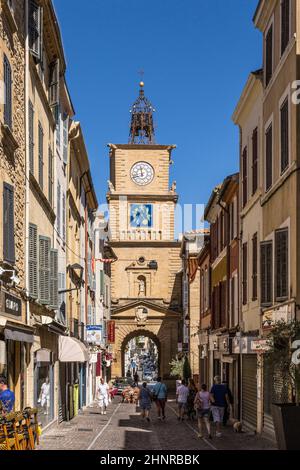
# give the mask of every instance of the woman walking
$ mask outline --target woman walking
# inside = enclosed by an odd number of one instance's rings
[[[149,389],[147,388],[147,384],[148,383],[144,382],[139,392],[139,396],[140,406],[142,411],[141,415],[143,419],[146,417],[147,421],[150,422],[149,413],[150,413],[151,405],[151,393]]]
[[[194,403],[195,409],[197,410],[198,424],[199,433],[198,435],[199,439],[204,437],[204,425],[206,426],[207,432],[210,439],[212,438],[211,433],[211,427],[209,418],[210,416],[210,394],[207,390],[206,384],[203,384],[200,391],[196,395]]]
[[[194,404],[195,398],[198,391],[198,390],[193,379],[189,379],[189,386],[188,384],[189,392],[187,402],[187,411],[188,419],[193,420],[194,420],[195,415],[195,411]]]

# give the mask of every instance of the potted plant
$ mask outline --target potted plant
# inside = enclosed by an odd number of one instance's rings
[[[266,364],[272,368],[274,375],[274,382],[280,376],[287,393],[285,403],[277,402],[272,404],[272,410],[276,439],[280,450],[300,450],[300,441],[299,437],[300,421],[300,366],[295,349],[299,344],[300,334],[300,323],[297,319],[289,322],[280,321],[275,324],[268,336],[268,344],[269,348],[266,354]]]

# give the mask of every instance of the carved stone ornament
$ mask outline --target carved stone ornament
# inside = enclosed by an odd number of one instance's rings
[[[137,307],[136,310],[136,320],[138,324],[144,324],[147,322],[148,314],[148,310],[144,307]]]

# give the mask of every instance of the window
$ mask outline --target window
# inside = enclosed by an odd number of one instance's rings
[[[290,39],[290,0],[281,0],[281,55],[284,55],[283,54],[286,49]]]
[[[30,171],[33,175],[34,173],[34,109],[33,105],[31,101],[29,101],[29,159]]]
[[[51,148],[49,145],[48,154],[48,196],[49,202],[52,207],[53,204],[53,153]]]
[[[200,275],[200,313],[203,314],[204,310],[204,272],[205,271],[201,270]]]
[[[50,305],[53,309],[57,309],[58,307],[58,251],[51,248],[50,253]]]
[[[258,130],[257,128],[253,130],[252,141],[252,195],[254,195],[258,187]]]
[[[258,255],[257,234],[257,233],[253,235],[252,242],[252,299],[253,301],[257,300],[257,279]]]
[[[230,325],[232,328],[235,324],[234,321],[235,303],[235,277],[232,277],[230,280],[230,310],[231,314],[230,317],[231,317]]]
[[[243,206],[244,208],[247,202],[247,147],[245,147],[243,151],[242,160],[242,169],[243,175],[242,188]]]
[[[275,248],[276,278],[276,300],[279,301],[284,300],[288,298],[288,271],[289,267],[288,256],[288,229],[282,229],[275,232]]]
[[[243,256],[242,261],[242,269],[243,269],[242,273],[243,275],[242,284],[243,290],[242,288],[243,300],[243,305],[246,305],[247,303],[247,289],[248,285],[247,284],[247,271],[248,267],[247,252],[247,243],[245,243],[243,244],[242,253]]]
[[[15,262],[15,251],[14,228],[14,188],[10,185],[6,183],[3,183],[3,256],[4,260],[12,264],[16,263]]]
[[[29,25],[29,47],[32,53],[37,59],[42,60],[42,34],[43,12],[42,7],[39,6],[34,0],[30,0],[29,5],[29,17],[28,21]]]
[[[44,139],[44,135],[42,126],[40,122],[38,128],[39,142],[39,184],[42,190],[43,188],[43,181],[44,163],[44,157],[43,153]]]
[[[288,166],[289,162],[289,107],[288,96],[282,105],[280,109],[280,132],[281,154],[281,173],[283,173]]]
[[[50,239],[42,236],[40,236],[39,239],[39,299],[41,303],[46,304],[50,304],[50,274],[51,276],[50,269],[50,243],[51,243]]]
[[[57,187],[57,211],[56,215],[57,225],[57,231],[60,236],[61,230],[61,186],[58,180]]]
[[[63,126],[63,160],[66,165],[68,162],[68,137],[69,123],[69,119],[67,115],[64,115]],[[80,187],[80,183],[79,186],[77,187]]]
[[[265,180],[266,191],[268,191],[272,185],[273,173],[273,140],[272,123],[268,128],[266,132],[266,162],[265,169],[266,173]]]
[[[59,104],[59,90],[60,70],[59,59],[57,59],[50,65],[49,76],[49,100],[50,106],[58,106]]]
[[[59,151],[60,153],[61,145],[61,123],[62,123],[60,106],[58,106],[57,109],[56,129],[56,142],[57,148]]]
[[[66,196],[67,195],[63,194],[62,201],[62,237],[65,242],[66,239]]]
[[[267,87],[271,79],[273,72],[273,25],[271,25],[266,35],[265,48],[265,83]]]
[[[38,298],[38,257],[37,234],[37,226],[30,224],[29,227],[29,293],[32,298]]]
[[[273,245],[272,240],[268,242],[263,242],[261,245],[261,306],[268,306],[272,304],[272,295],[273,297],[272,288],[272,268],[273,258],[272,253]]]
[[[204,307],[206,312],[209,309],[210,305],[210,272],[208,267],[206,267],[205,272],[204,278],[205,280],[205,303]]]
[[[4,106],[4,124],[8,126],[11,130],[12,126],[12,73],[10,64],[8,59],[5,54],[4,57],[4,61],[3,65],[4,75],[4,90],[5,94],[4,99],[5,99]]]

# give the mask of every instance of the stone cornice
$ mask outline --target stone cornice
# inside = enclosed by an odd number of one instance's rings
[[[262,32],[264,32],[277,0],[260,0],[258,6],[254,15],[253,20],[255,27],[259,29]]]
[[[124,241],[110,241],[109,243],[111,247],[119,248],[126,247],[154,247],[159,248],[163,247],[174,248],[181,248],[181,242],[177,241],[138,241],[134,240],[132,241],[128,240]]]
[[[159,201],[172,202],[177,203],[179,197],[178,194],[174,193],[164,194],[159,195],[159,194],[133,194],[129,194],[119,193],[115,192],[115,193],[110,192],[106,194],[107,201],[119,200],[121,198],[127,198],[127,200],[131,201],[135,201],[137,200],[142,202],[146,201],[147,202],[154,202]]]

